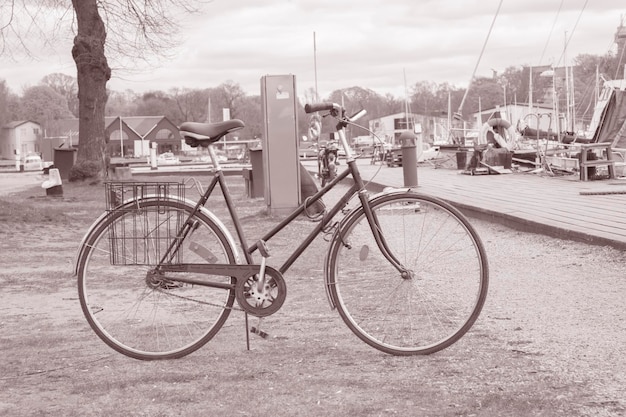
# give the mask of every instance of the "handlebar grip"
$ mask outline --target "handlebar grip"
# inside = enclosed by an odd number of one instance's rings
[[[329,102],[324,102],[320,103],[310,104],[307,103],[304,108],[306,113],[311,113],[321,111],[330,111],[334,109],[339,109],[339,105]]]

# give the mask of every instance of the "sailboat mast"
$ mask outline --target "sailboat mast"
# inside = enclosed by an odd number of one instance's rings
[[[569,76],[569,72],[567,62],[566,52],[567,46],[567,30],[564,33],[564,48],[563,52],[565,72],[566,108],[566,113],[565,130],[567,131],[570,127],[571,114],[570,109],[570,91]]]
[[[448,90],[448,113],[447,111],[448,117],[448,124],[447,128],[448,132],[448,142],[454,142],[454,140],[450,141],[450,139],[453,139],[452,134],[452,123],[451,116],[452,118],[451,109],[451,92],[449,88]],[[480,102],[480,95],[479,97],[479,104]],[[479,109],[479,115],[480,113],[480,107]]]
[[[314,59],[314,69],[315,89],[315,102],[319,102],[318,86],[317,69],[317,58],[316,37],[316,33],[314,30],[313,35],[313,39]]]
[[[594,106],[594,110],[599,98],[600,91],[599,88],[599,66],[597,63],[596,68],[596,82],[595,89],[596,89],[595,93]]]
[[[574,74],[573,67],[570,67],[571,74],[570,78],[571,88],[572,93],[571,96],[571,107],[572,109],[571,114],[572,120],[571,127],[572,127],[571,131],[575,133],[576,127],[576,111],[575,98],[575,94],[573,94],[574,90]]]
[[[529,68],[529,110],[528,114],[532,114],[533,112],[533,78],[532,76],[533,72],[533,68],[531,65]]]
[[[406,127],[408,131],[410,129],[409,118],[409,110],[408,99],[409,101],[408,93],[406,77],[406,71],[407,70],[403,69],[404,80],[405,98],[405,117]]]

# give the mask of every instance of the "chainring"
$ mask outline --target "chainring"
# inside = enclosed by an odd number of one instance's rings
[[[280,272],[270,267],[266,267],[264,277],[264,285],[260,289],[258,285],[258,274],[254,274],[245,279],[238,279],[235,291],[236,298],[241,308],[248,313],[254,316],[261,317],[265,317],[273,314],[281,308],[286,298],[286,284]]]

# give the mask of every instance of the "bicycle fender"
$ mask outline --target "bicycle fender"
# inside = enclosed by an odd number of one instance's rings
[[[109,212],[104,212],[93,222],[87,230],[82,239],[76,251],[74,270],[73,274],[75,277],[78,273],[78,262],[81,256],[86,245],[85,245],[89,237],[90,237],[97,225],[101,223],[109,214]]]
[[[91,225],[83,237],[77,250],[74,268],[74,276],[78,275],[78,262],[82,254],[86,247],[86,243],[90,238],[96,228],[109,216],[113,214],[115,210],[131,206],[139,201],[158,199],[161,201],[164,197],[153,194],[154,195],[147,195],[140,199],[128,199],[111,211],[106,211],[99,216]],[[199,210],[210,219],[221,231],[227,239],[233,249],[235,258],[237,263],[240,263],[240,256],[238,248],[232,235],[219,218],[212,212],[203,206]],[[197,202],[187,199],[176,199],[191,209],[195,209]]]

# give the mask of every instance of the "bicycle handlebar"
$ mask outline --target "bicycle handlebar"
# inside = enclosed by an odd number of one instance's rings
[[[334,110],[339,111],[342,107],[337,104],[329,102],[323,102],[321,103],[309,104],[307,103],[304,108],[306,113],[312,113],[320,111],[330,111]]]
[[[367,112],[365,109],[361,109],[360,111],[353,115],[349,117],[349,119],[352,123],[353,122],[364,116]]]
[[[327,111],[339,113],[341,116],[342,107],[338,104],[330,102],[323,102],[319,103],[311,104],[306,103],[304,109],[307,114],[322,111]],[[352,116],[347,118],[348,121],[355,121],[366,114],[366,109],[362,109]]]

